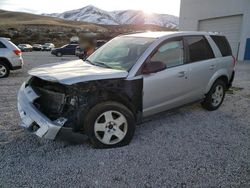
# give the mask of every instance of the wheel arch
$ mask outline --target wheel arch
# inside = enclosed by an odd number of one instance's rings
[[[108,80],[99,81],[97,82],[101,85],[100,90],[97,90],[96,98],[98,98],[98,102],[108,101],[114,101],[122,104],[128,108],[133,114],[136,120],[136,121],[140,122],[141,118],[142,110],[142,88],[143,80],[141,79],[130,80],[118,79],[112,79]]]
[[[230,81],[229,76],[229,75],[226,69],[222,69],[222,70],[217,71],[210,80],[206,88],[205,94],[206,92],[207,94],[216,80],[220,79],[224,81],[225,81],[225,82],[228,87],[229,83],[229,79]]]
[[[0,57],[0,62],[2,62],[6,64],[9,68],[11,70],[13,70],[13,68],[11,64],[8,59],[4,57]]]
[[[142,79],[130,80],[125,80],[120,78],[118,79],[114,79],[100,80],[94,81],[87,83],[79,83],[74,86],[80,91],[86,90],[85,97],[86,102],[81,107],[81,105],[77,108],[83,110],[78,110],[77,115],[78,122],[75,126],[76,130],[79,130],[83,121],[85,117],[93,107],[100,103],[111,101],[119,103],[125,106],[130,110],[134,117],[136,122],[141,122],[142,112]],[[81,95],[80,93],[77,95]]]
[[[134,104],[132,103],[127,95],[123,95],[108,91],[105,91],[106,95],[106,97],[100,102],[112,101],[120,103],[127,107],[134,115],[136,119],[137,110]]]

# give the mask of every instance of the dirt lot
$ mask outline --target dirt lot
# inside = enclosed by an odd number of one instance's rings
[[[92,149],[86,140],[83,144],[73,144],[63,141],[53,141],[43,140],[22,130],[19,126],[20,120],[17,111],[17,92],[22,82],[28,78],[27,70],[39,65],[63,60],[75,59],[75,57],[56,58],[45,52],[33,52],[24,54],[25,65],[23,70],[13,73],[7,78],[0,80],[0,187],[130,187],[250,187],[250,64],[239,63],[233,90],[228,93],[222,106],[218,111],[209,112],[202,109],[199,104],[160,114],[146,120],[143,124],[138,125],[134,138],[129,146],[115,149],[101,150]]]

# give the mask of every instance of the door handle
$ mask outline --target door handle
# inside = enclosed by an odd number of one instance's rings
[[[211,70],[212,70],[217,66],[213,65],[210,65],[209,68]]]
[[[178,72],[178,77],[184,77],[185,75],[185,71],[180,71],[182,72]]]

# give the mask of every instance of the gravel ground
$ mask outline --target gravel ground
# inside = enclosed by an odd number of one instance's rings
[[[20,121],[17,110],[16,101],[17,92],[22,82],[28,77],[27,70],[42,64],[56,62],[62,60],[75,59],[75,57],[56,58],[45,52],[24,53],[25,66],[23,70],[12,73],[9,78],[0,79],[0,187],[130,187],[250,187],[250,63],[246,64],[240,63],[238,65],[234,87],[227,95],[221,108],[213,112],[209,112],[202,109],[199,104],[181,108],[170,112],[166,112],[148,119],[137,127],[134,137],[130,145],[121,148],[101,150],[92,149],[85,138],[82,144],[73,144],[62,140],[52,141],[41,139],[22,130],[19,126]]]

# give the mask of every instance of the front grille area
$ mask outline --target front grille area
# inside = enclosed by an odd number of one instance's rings
[[[34,90],[39,96],[39,98],[34,101],[34,105],[44,114],[49,118],[52,120],[56,119],[62,115],[66,102],[66,87],[58,83],[50,82],[41,79],[36,77],[32,77],[28,83]]]
[[[39,96],[33,103],[35,107],[52,121],[58,120],[58,118],[66,118],[67,120],[63,126],[66,127],[71,127],[75,129],[80,129],[82,125],[82,118],[83,118],[82,114],[85,109],[88,109],[88,104],[89,88],[85,84],[75,85],[65,85],[55,82],[46,81],[41,79],[37,77],[33,77],[27,82],[26,86],[30,86],[36,93]]]
[[[41,88],[36,88],[36,92],[38,93],[40,97],[34,102],[35,106],[38,108],[45,114],[52,118],[53,117],[60,115],[63,111],[66,98],[64,93],[60,93],[48,90]]]

